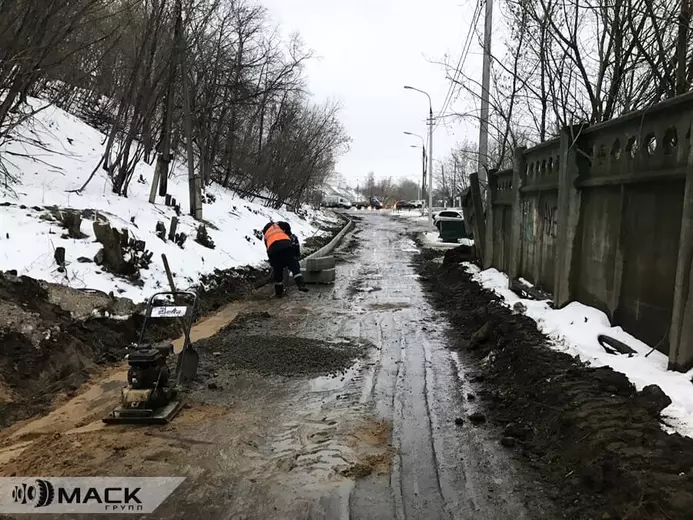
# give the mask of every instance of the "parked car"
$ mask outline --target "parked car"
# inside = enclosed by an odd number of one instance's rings
[[[394,210],[409,209],[414,209],[417,207],[413,202],[401,200],[397,201],[394,205]]]
[[[368,201],[360,200],[362,201],[357,201],[352,205],[358,209],[372,208],[373,209],[378,210],[382,209],[382,204],[376,197],[371,197]]]
[[[352,203],[345,198],[340,196],[326,196],[322,203],[323,207],[334,208],[350,209],[352,207]]]
[[[456,210],[443,210],[433,214],[433,221],[434,225],[438,228],[439,222],[441,218],[450,219],[457,219],[464,220],[464,217],[462,211]]]

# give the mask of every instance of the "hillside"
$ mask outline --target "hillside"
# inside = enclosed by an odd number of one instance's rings
[[[268,220],[287,220],[302,242],[322,233],[321,226],[333,224],[338,220],[333,216],[306,208],[300,215],[286,210],[273,211],[256,202],[248,201],[215,184],[206,189],[203,215],[209,235],[216,246],[212,249],[195,242],[198,222],[185,214],[188,209],[187,166],[178,158],[173,167],[168,193],[182,206],[177,231],[188,235],[182,247],[157,237],[155,229],[159,221],[168,229],[177,211],[159,197],[154,205],[148,202],[153,166],[141,161],[137,164],[127,199],[111,193],[109,177],[100,169],[81,195],[70,191],[82,186],[98,163],[107,137],[75,116],[48,105],[29,122],[16,129],[17,139],[0,149],[2,159],[10,175],[17,178],[17,184],[0,186],[0,271],[16,270],[17,274],[61,284],[78,289],[94,289],[140,301],[157,289],[168,286],[160,254],[166,254],[180,286],[197,285],[201,276],[217,269],[228,269],[248,265],[263,266],[266,257],[259,231]],[[93,262],[102,246],[95,239],[93,225],[95,220],[108,221],[112,227],[127,230],[130,238],[143,242],[153,258],[149,267],[141,270],[139,279],[132,281],[106,272]],[[60,221],[66,208],[77,209],[83,218],[80,230],[85,238],[70,238]],[[57,247],[65,247],[65,269],[60,269],[53,256]],[[45,104],[41,100],[29,98],[29,103],[35,107]]]

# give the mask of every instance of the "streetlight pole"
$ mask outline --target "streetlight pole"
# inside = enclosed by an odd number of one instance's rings
[[[422,154],[422,179],[421,184],[419,190],[419,195],[418,199],[421,200],[424,195],[425,191],[426,162],[426,149],[425,142],[423,137],[417,134],[405,131],[403,134],[417,137],[421,140]],[[418,148],[415,144],[410,146]]]
[[[433,170],[433,123],[434,121],[432,109],[432,103],[430,95],[424,91],[407,85],[403,88],[416,91],[426,95],[429,101],[428,133],[429,141],[428,152],[429,156],[428,175],[429,179],[428,188],[429,204],[428,219],[429,229],[433,229],[432,213],[433,195],[433,186],[432,182]]]

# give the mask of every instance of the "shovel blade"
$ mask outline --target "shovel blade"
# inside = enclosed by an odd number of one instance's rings
[[[192,381],[195,377],[197,372],[199,360],[199,355],[192,347],[188,347],[180,352],[178,356],[177,371],[178,381]]]

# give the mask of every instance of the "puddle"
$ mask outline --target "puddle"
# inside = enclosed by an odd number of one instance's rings
[[[369,309],[376,311],[400,311],[411,306],[406,302],[381,302],[379,303],[374,303],[369,305]]]
[[[363,367],[363,362],[359,360],[351,367],[345,370],[342,375],[332,376],[321,376],[311,379],[309,382],[311,392],[321,392],[341,390],[357,376]]]

